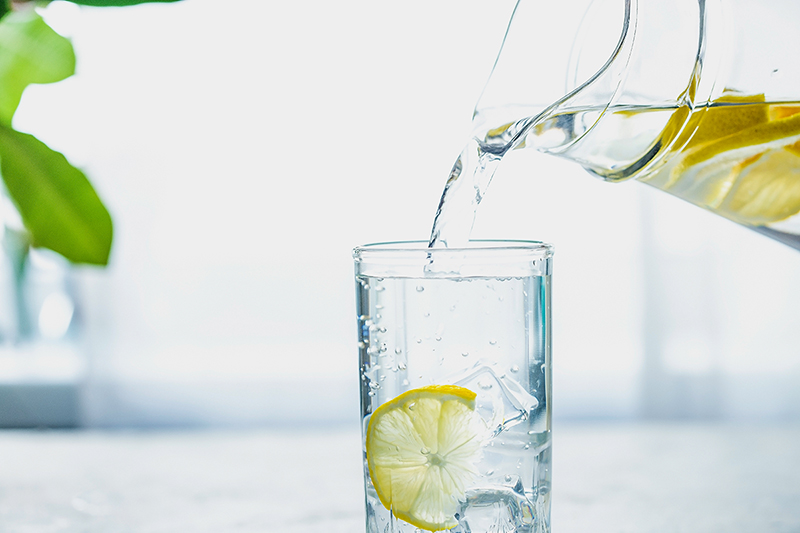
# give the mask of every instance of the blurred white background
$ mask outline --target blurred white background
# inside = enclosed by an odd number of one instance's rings
[[[29,88],[15,119],[16,128],[36,135],[85,170],[115,218],[115,241],[109,269],[82,268],[76,273],[81,314],[81,348],[89,356],[83,390],[82,423],[91,426],[231,425],[357,422],[357,358],[351,247],[367,242],[427,238],[444,181],[469,132],[471,112],[490,70],[514,1],[451,0],[378,3],[363,0],[292,2],[185,0],[180,3],[115,9],[82,8],[56,1],[44,12],[50,24],[73,39],[78,57],[78,75],[59,84]],[[554,406],[556,418],[669,418],[674,417],[779,419],[800,418],[800,253],[637,183],[603,184],[570,163],[523,151],[509,157],[496,176],[476,221],[475,237],[540,239],[554,243]]]

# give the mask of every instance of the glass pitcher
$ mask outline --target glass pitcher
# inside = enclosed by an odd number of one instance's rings
[[[497,162],[510,149],[529,147],[574,161],[607,182],[635,178],[800,250],[800,64],[796,55],[800,47],[800,3],[796,0],[595,0],[591,3],[518,0],[491,76],[475,109],[472,140],[479,155]]]

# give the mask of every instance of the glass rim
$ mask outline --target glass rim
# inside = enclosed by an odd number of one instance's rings
[[[532,275],[550,275],[554,246],[540,241],[516,240],[473,240],[468,247],[454,248],[428,248],[428,241],[402,241],[375,243],[357,247],[352,251],[357,275],[377,277],[419,278],[439,278],[460,279],[471,278],[520,277]]]
[[[414,254],[423,252],[427,255],[499,252],[537,252],[541,257],[546,258],[552,257],[554,250],[554,245],[542,241],[511,239],[478,239],[469,241],[469,245],[465,247],[430,248],[427,241],[418,240],[390,241],[364,244],[353,248],[353,257],[357,258],[365,254],[373,255],[392,254]]]

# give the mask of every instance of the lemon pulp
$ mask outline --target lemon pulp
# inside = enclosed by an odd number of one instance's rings
[[[370,476],[381,503],[397,517],[419,528],[430,531],[440,531],[457,526],[455,515],[470,483],[478,473],[475,467],[480,458],[480,421],[474,409],[476,394],[468,389],[451,385],[433,385],[408,391],[381,405],[371,416],[367,431],[366,452]]]

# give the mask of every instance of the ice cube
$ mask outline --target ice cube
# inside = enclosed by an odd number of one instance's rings
[[[465,500],[456,516],[462,529],[466,533],[473,533],[488,531],[501,533],[527,533],[532,531],[535,524],[536,517],[534,513],[534,507],[523,494],[507,487],[485,487],[468,491]]]
[[[483,419],[494,437],[508,428],[527,420],[538,406],[538,400],[527,392],[519,383],[507,377],[500,379],[487,361],[480,361],[465,375],[459,376],[450,382],[456,385],[470,389],[477,393],[476,404],[476,410]]]

